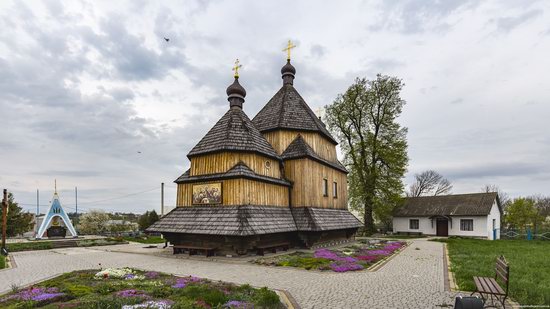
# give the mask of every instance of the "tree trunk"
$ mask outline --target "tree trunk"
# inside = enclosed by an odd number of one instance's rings
[[[364,224],[365,232],[367,235],[371,235],[375,233],[376,232],[373,215],[373,199],[372,195],[369,194],[366,198],[364,206]]]

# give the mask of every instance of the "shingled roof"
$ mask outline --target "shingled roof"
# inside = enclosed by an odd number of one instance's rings
[[[241,108],[235,106],[230,108],[227,112],[210,130],[188,154],[188,157],[204,154],[225,151],[239,151],[254,152],[262,154],[272,158],[279,159],[279,157],[271,145],[261,134]]]
[[[312,159],[322,164],[329,166],[345,173],[348,173],[347,169],[337,160],[336,162],[333,162],[326,160],[319,156],[303,138],[300,134],[295,139],[287,148],[282,154],[281,157],[283,160],[298,159],[307,157]]]
[[[189,169],[177,179],[173,182],[178,183],[190,183],[206,181],[228,179],[243,178],[255,180],[275,184],[287,186],[291,186],[291,184],[288,180],[275,178],[257,174],[247,166],[244,162],[240,161],[228,171],[224,173],[209,174],[205,175],[190,176],[190,171]]]
[[[344,209],[310,208],[312,207],[297,207],[291,209],[298,231],[322,231],[342,229],[360,228],[363,224],[352,214],[348,210]]]
[[[207,206],[177,207],[147,229],[147,232],[178,233],[208,234],[213,235],[244,236],[297,231],[296,227],[290,208],[281,207],[245,205],[243,206]]]
[[[439,196],[433,196],[411,197],[405,199],[403,206],[396,211],[395,217],[428,216],[485,216],[489,214],[496,199],[500,211],[502,212],[498,198],[498,194],[494,191],[489,193],[483,193],[463,194]]]
[[[280,90],[275,94],[258,114],[254,117],[252,121],[257,128],[262,132],[270,131],[278,129],[287,129],[309,131],[318,132],[336,145],[337,143],[326,128],[322,121],[317,117],[297,91],[292,84],[284,84]]]

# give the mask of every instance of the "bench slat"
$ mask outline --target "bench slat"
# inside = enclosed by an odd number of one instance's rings
[[[498,290],[496,286],[498,286],[498,285],[494,279],[485,277],[483,279],[487,287],[488,287],[491,294],[499,294]]]

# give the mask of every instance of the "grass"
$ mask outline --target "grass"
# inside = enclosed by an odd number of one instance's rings
[[[43,250],[54,249],[53,241],[31,241],[29,242],[11,243],[7,244],[7,248],[9,252],[28,251]],[[103,239],[85,239],[77,240],[77,247],[89,247],[96,246],[113,245],[126,243],[125,239],[109,238]]]
[[[495,261],[498,256],[504,255],[510,265],[510,283],[509,287],[510,295],[513,299],[523,305],[550,305],[550,241],[502,240],[493,241],[469,239],[448,239],[443,241],[448,244],[451,265],[459,290],[472,291],[476,289],[472,277],[477,276],[495,277]]]
[[[9,252],[27,251],[40,250],[46,250],[51,249],[53,248],[52,243],[51,241],[32,241],[32,242],[10,243],[7,244],[7,248]]]
[[[99,270],[78,271],[64,274],[31,287],[19,290],[15,289],[8,294],[0,297],[0,308],[9,308],[119,308],[125,306],[142,304],[140,308],[159,308],[159,306],[153,306],[151,302],[168,304],[165,308],[256,308],[275,309],[284,308],[277,294],[266,288],[254,288],[249,285],[239,285],[217,281],[212,281],[195,277],[177,277],[172,275],[156,272],[145,272],[133,269],[108,269],[96,276]]]
[[[156,244],[165,243],[166,240],[162,238],[159,236],[146,236],[144,237],[124,237],[124,240],[128,241],[137,242],[145,244]]]
[[[2,269],[6,268],[6,260],[5,256],[1,255],[0,256],[0,269]]]

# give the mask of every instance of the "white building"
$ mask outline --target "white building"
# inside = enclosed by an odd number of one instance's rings
[[[416,233],[427,235],[444,236],[463,236],[491,239],[500,239],[500,231],[502,210],[497,192],[485,193],[463,194],[440,196],[434,196],[412,197],[406,198],[403,207],[397,210],[393,219],[393,233],[411,234]]]

